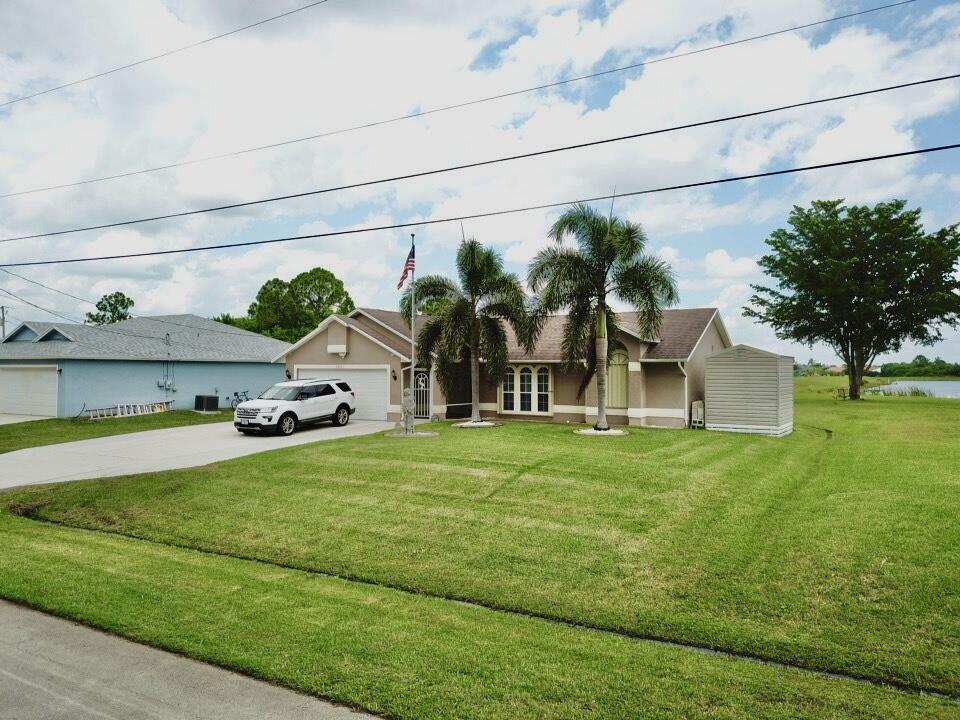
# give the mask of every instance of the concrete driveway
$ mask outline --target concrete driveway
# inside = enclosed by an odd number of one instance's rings
[[[8,603],[0,601],[0,720],[361,720],[372,717],[212,666],[144,646]]]
[[[383,432],[394,428],[391,422],[352,420],[346,426],[336,427],[325,424],[305,428],[288,437],[272,435],[243,435],[237,432],[231,423],[220,423],[154,430],[31,448],[0,454],[0,489],[22,486],[193,467],[274,449],[340,438]]]
[[[0,413],[0,425],[19,423],[37,420],[49,419],[48,417],[38,416],[19,415],[6,413]]]

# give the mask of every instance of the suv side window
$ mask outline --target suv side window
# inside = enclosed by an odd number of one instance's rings
[[[332,395],[336,392],[332,386],[328,384],[320,385],[318,389],[317,395],[321,396],[327,396]]]
[[[351,392],[352,390],[349,384],[345,382],[338,382],[336,384],[339,389],[344,392]]]
[[[316,386],[307,385],[307,386],[302,386],[298,395],[304,399],[310,399],[317,396],[317,390]]]

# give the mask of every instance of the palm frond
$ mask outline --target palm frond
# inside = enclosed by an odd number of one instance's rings
[[[613,275],[613,292],[620,298],[631,305],[637,311],[637,323],[640,334],[647,337],[655,337],[659,332],[665,308],[676,304],[679,300],[679,293],[674,275],[668,264],[657,258],[649,255],[643,255],[632,263],[616,266]]]
[[[591,206],[583,203],[578,203],[566,209],[550,228],[548,236],[560,244],[567,235],[571,236],[575,241],[581,254],[593,264],[608,264],[612,259],[611,247],[608,238],[610,227],[607,217]]]
[[[444,276],[438,275],[428,275],[418,279],[407,287],[401,296],[399,307],[401,314],[408,326],[410,325],[411,311],[411,294],[415,292],[417,311],[420,312],[424,306],[441,301],[454,301],[463,297],[462,292],[455,282]]]
[[[503,274],[503,261],[499,254],[493,250],[485,247],[477,240],[472,238],[461,242],[456,255],[456,265],[461,286],[463,292],[470,297],[477,298],[484,294],[484,285],[490,278]]]
[[[434,317],[428,317],[418,331],[417,338],[417,365],[423,367],[430,367],[434,362],[433,358],[440,354],[441,348],[440,343],[443,327],[442,321],[438,318]]]
[[[507,364],[507,336],[503,324],[498,318],[491,316],[480,316],[479,321],[480,354],[485,364],[488,377],[499,378],[503,375]]]

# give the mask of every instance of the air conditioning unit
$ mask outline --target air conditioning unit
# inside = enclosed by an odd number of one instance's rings
[[[700,400],[692,402],[691,415],[691,427],[698,428],[704,428],[704,401],[698,401]]]

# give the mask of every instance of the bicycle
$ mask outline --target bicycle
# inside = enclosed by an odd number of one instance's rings
[[[234,396],[231,402],[231,408],[236,409],[241,402],[248,401],[251,399],[248,393],[245,389],[244,391],[234,392],[233,395]]]

